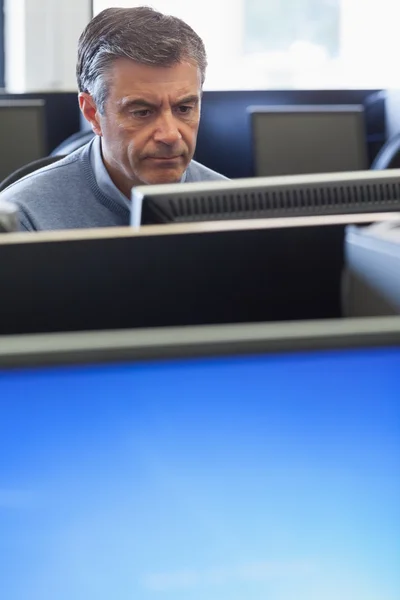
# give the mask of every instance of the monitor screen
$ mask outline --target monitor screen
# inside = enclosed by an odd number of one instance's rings
[[[0,372],[0,532],[0,574],[3,596],[15,600],[86,600],[93,597],[97,600],[241,600],[246,597],[255,600],[397,600],[400,594],[400,375],[400,346],[371,346],[297,351],[254,353],[240,346],[232,353],[164,359],[19,368]]]
[[[363,170],[368,168],[366,131],[364,119],[364,110],[362,106],[289,106],[267,107],[250,107],[254,170],[255,176],[270,176],[315,173],[322,173]]]
[[[16,170],[25,165],[46,155],[46,146],[44,108],[44,100],[0,100],[0,182]]]

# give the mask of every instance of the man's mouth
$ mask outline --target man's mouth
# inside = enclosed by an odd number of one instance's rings
[[[182,157],[180,156],[182,155],[176,155],[172,156],[151,156],[145,157],[152,160],[158,160],[163,161],[161,160],[169,161],[176,160]]]

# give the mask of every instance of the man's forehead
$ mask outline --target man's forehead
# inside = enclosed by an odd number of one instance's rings
[[[186,90],[193,93],[194,88],[201,89],[201,75],[199,67],[194,63],[185,61],[169,66],[144,65],[129,59],[121,58],[115,61],[108,75],[111,85],[123,95],[129,95],[137,90],[141,91],[147,89],[149,93],[169,89],[182,93]]]

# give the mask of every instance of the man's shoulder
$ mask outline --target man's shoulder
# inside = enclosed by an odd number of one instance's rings
[[[64,207],[70,203],[70,199],[84,194],[87,187],[80,159],[83,148],[51,164],[26,175],[3,190],[0,194],[0,199],[16,204],[19,208],[21,225],[22,229],[47,228],[40,225],[41,221],[46,222],[51,219],[53,215],[64,212]]]
[[[228,179],[228,178],[205,166],[201,164],[196,161],[192,160],[186,171],[186,177],[185,182],[210,181],[224,180]]]
[[[71,185],[70,174],[79,169],[79,163],[80,153],[74,153],[48,165],[38,169],[24,176],[20,179],[11,184],[0,193],[0,198],[8,201],[19,202],[26,200],[33,201],[37,194],[41,197],[45,194],[51,194],[60,189],[60,186],[67,185]]]

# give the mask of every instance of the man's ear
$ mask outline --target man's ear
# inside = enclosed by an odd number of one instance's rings
[[[94,133],[100,136],[102,135],[100,120],[100,116],[95,102],[92,96],[88,93],[84,92],[80,92],[78,96],[80,109],[82,113],[85,118],[90,124]]]

